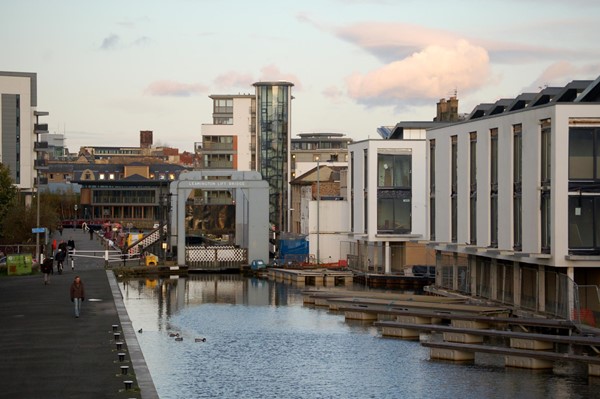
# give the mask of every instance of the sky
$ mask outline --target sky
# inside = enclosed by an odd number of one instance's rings
[[[82,146],[138,146],[140,130],[153,130],[154,143],[193,152],[194,142],[201,141],[201,125],[212,123],[212,94],[254,94],[253,82],[285,80],[293,83],[292,133],[329,132],[344,133],[354,140],[378,139],[377,128],[405,121],[431,121],[435,116],[437,101],[457,93],[460,113],[469,113],[476,105],[514,97],[524,92],[536,92],[546,86],[561,86],[578,79],[593,80],[600,76],[600,0],[295,0],[111,0],[93,1],[71,0],[0,0],[0,71],[37,72],[38,110],[51,113],[40,122],[49,124],[50,133],[64,133],[69,151],[76,151]]]

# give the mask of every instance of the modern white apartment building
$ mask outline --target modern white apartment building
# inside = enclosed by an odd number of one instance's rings
[[[594,81],[574,81],[563,87],[548,87],[537,93],[524,93],[513,99],[502,99],[492,104],[480,104],[464,121],[427,130],[428,149],[427,204],[429,223],[427,231],[420,233],[429,238],[437,259],[436,285],[512,305],[518,310],[542,312],[565,317],[578,317],[585,312],[599,312],[597,290],[592,296],[584,287],[600,285],[600,77]]]
[[[253,155],[256,151],[256,106],[255,95],[249,94],[241,94],[237,95],[213,95],[209,96],[213,101],[213,124],[201,124],[202,142],[196,143],[197,167],[204,170],[229,169],[244,171],[255,170],[255,159]]]
[[[348,190],[349,194],[350,224],[348,257],[351,267],[358,269],[366,268],[388,274],[402,271],[409,266],[433,264],[435,259],[427,259],[428,255],[426,248],[417,242],[427,239],[428,234],[427,221],[428,213],[426,158],[427,154],[426,127],[436,124],[424,122],[417,127],[406,128],[401,140],[366,140],[349,144]],[[399,124],[396,129],[405,129]]]
[[[47,115],[47,112],[36,112],[37,102],[37,77],[36,73],[14,72],[6,72],[0,71],[0,162],[10,168],[11,176],[18,188],[25,193],[33,193],[38,170],[43,171],[47,166],[47,162],[43,154],[44,150],[37,139],[36,134],[47,133],[47,125],[38,123],[38,117]],[[40,159],[37,159],[36,151],[40,151]]]

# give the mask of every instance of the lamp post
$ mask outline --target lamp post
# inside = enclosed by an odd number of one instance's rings
[[[40,226],[40,199],[39,182],[39,178],[40,174],[38,170],[37,174],[36,193],[36,202],[37,200],[36,209],[36,227],[39,228]],[[41,266],[42,260],[40,245],[40,238],[39,233],[36,233],[36,259]],[[46,231],[46,237],[48,234],[46,229]]]
[[[76,223],[77,215],[78,206],[76,203],[74,206],[75,214],[74,212],[73,228],[75,231],[76,227]]]
[[[294,211],[294,208],[289,208],[288,211],[288,233],[291,233],[292,231],[293,226],[292,225],[292,211]]]
[[[316,257],[317,268],[320,263],[320,247],[319,249],[320,241],[320,157],[318,156],[316,157],[317,165],[317,226]]]

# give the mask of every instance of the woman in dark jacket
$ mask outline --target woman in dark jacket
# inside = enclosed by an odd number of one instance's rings
[[[81,307],[81,303],[84,301],[85,295],[84,285],[79,276],[76,276],[70,288],[70,293],[71,301],[74,302],[75,317],[78,318],[80,314]]]
[[[42,264],[41,265],[41,270],[44,275],[44,283],[45,285],[50,284],[49,277],[49,275],[53,273],[53,258],[49,257],[50,258],[45,258]]]

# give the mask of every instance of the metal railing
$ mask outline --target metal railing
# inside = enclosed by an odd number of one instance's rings
[[[186,246],[185,255],[185,264],[190,267],[208,270],[221,270],[241,267],[248,264],[247,255],[247,249],[243,248],[239,248],[232,246]]]

